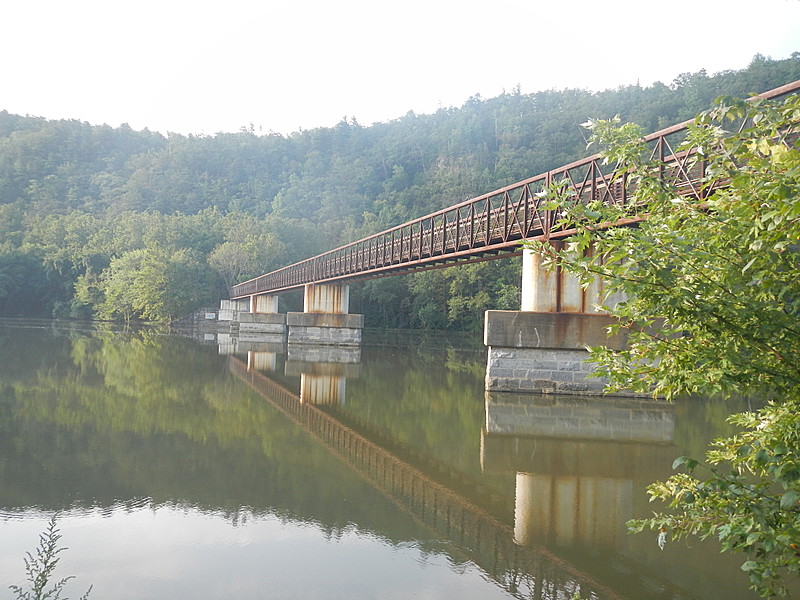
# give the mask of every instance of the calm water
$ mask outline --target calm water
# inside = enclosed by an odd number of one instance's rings
[[[668,475],[673,458],[682,454],[701,456],[708,440],[727,433],[723,416],[748,407],[701,400],[670,405],[598,399],[486,396],[483,390],[485,351],[477,340],[418,334],[368,334],[364,348],[332,354],[209,337],[202,343],[185,336],[48,323],[30,324],[0,322],[0,597],[11,597],[8,585],[25,583],[23,555],[34,550],[49,518],[56,513],[64,547],[57,575],[74,575],[66,594],[75,599],[91,584],[93,598],[135,599],[394,598],[456,599],[529,598],[701,598],[705,600],[751,597],[738,558],[720,554],[714,544],[672,542],[659,551],[654,534],[627,535],[624,522],[653,510],[644,492],[645,484]]]

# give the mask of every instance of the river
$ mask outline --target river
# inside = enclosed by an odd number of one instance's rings
[[[616,399],[485,394],[483,386],[486,352],[478,336],[366,331],[362,348],[328,354],[269,344],[222,345],[214,334],[188,335],[154,329],[127,330],[104,325],[2,321],[0,333],[0,590],[25,583],[24,553],[33,551],[53,515],[65,546],[54,577],[72,576],[64,595],[76,599],[91,585],[91,598],[138,599],[455,599],[532,598],[718,599],[751,598],[740,557],[722,554],[713,541],[669,542],[661,551],[653,534],[628,535],[625,521],[654,511],[645,493],[646,484],[669,475],[673,458],[685,454],[701,457],[709,440],[731,432],[724,416],[748,408],[744,401],[686,400],[674,404]]]

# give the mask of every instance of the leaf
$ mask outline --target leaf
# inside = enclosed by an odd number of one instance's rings
[[[759,257],[755,256],[743,267],[741,272],[744,274],[756,261]]]
[[[680,456],[673,461],[672,468],[673,470],[677,470],[680,467],[685,465],[685,466],[688,471],[692,471],[698,465],[698,461],[687,456]]]
[[[758,564],[754,561],[751,560],[747,561],[741,565],[741,570],[748,572],[758,568]]]
[[[765,465],[769,460],[769,455],[764,449],[760,449],[753,457],[753,461],[755,465],[761,466]]]
[[[782,495],[780,502],[780,508],[784,510],[788,510],[796,506],[796,505],[800,499],[800,492],[796,491],[788,491]]]

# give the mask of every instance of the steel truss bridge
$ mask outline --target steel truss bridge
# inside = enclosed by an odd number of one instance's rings
[[[520,254],[520,241],[544,236],[554,238],[570,235],[569,231],[552,231],[559,215],[546,208],[547,192],[555,182],[566,187],[565,191],[577,203],[601,202],[630,208],[631,215],[635,214],[635,207],[631,205],[632,191],[623,173],[618,176],[613,165],[603,164],[603,157],[597,154],[474,198],[234,286],[231,294],[232,298],[285,292],[303,288],[307,284],[342,284],[356,280],[505,257]],[[703,185],[707,166],[692,149],[678,152],[677,148],[684,138],[691,120],[648,135],[645,139],[651,151],[651,158],[661,163],[660,175],[666,183],[681,194],[702,199],[714,189]],[[800,80],[759,95],[763,98],[773,98],[800,91]]]

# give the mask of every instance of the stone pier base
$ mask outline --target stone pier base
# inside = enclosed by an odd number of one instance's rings
[[[591,314],[547,313],[515,311],[486,311],[484,341],[488,348],[488,355],[485,387],[486,391],[530,392],[564,394],[602,394],[606,380],[592,376],[593,364],[588,362],[587,346],[605,346],[617,349],[624,347],[625,335],[619,335],[609,338],[606,329],[615,321],[607,315]]]
[[[327,345],[358,346],[361,342],[364,319],[363,315],[351,314],[307,313],[301,313],[289,312],[287,316],[288,340],[289,344],[306,344]]]
[[[588,352],[584,350],[509,348],[496,348],[490,347],[487,364],[486,391],[530,392],[572,394],[601,394],[606,383],[604,379],[591,377],[593,365],[587,362]]]
[[[233,316],[232,323],[238,323],[238,332],[240,341],[258,341],[281,342],[285,340],[287,328],[285,315],[273,313],[258,313],[236,312]]]

